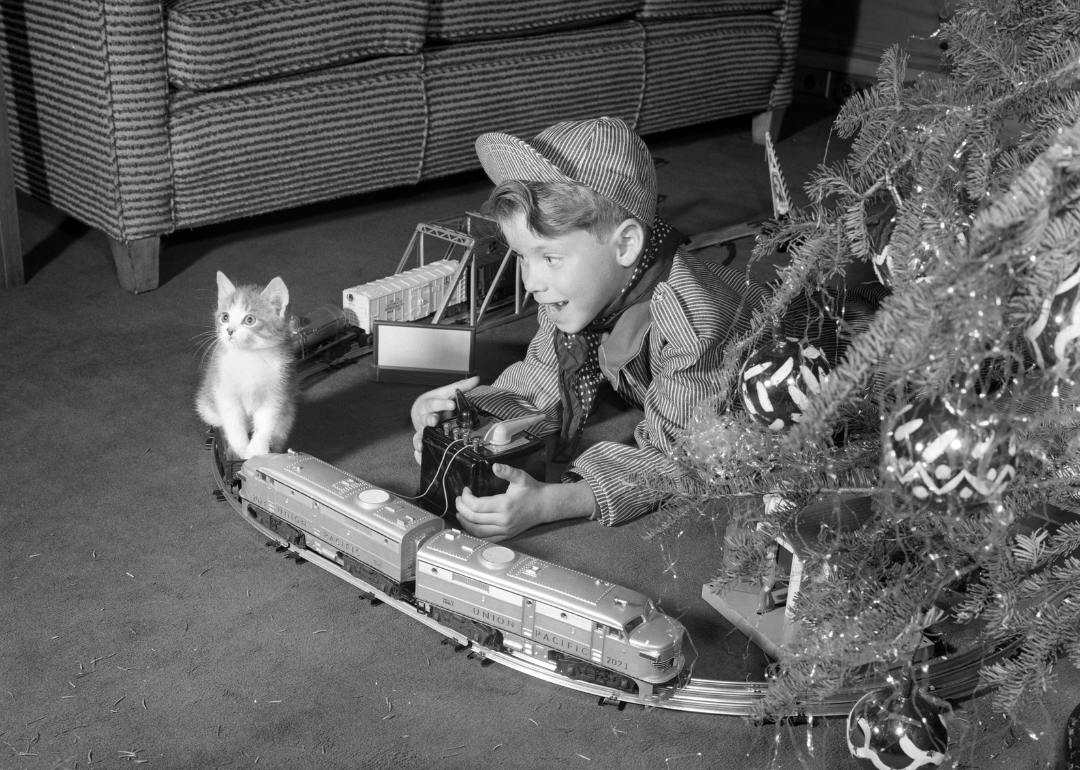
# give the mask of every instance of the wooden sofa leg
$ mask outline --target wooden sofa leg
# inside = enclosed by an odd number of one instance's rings
[[[109,236],[109,240],[113,255],[120,286],[125,290],[135,294],[156,289],[159,283],[159,274],[160,236],[127,241],[121,241]]]
[[[784,114],[784,109],[776,109],[757,114],[753,117],[752,128],[752,137],[754,144],[765,146],[765,136],[768,131],[774,142],[779,141],[779,134]]]

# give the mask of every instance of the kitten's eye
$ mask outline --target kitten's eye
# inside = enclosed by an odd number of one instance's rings
[[[248,326],[254,325],[256,320],[253,315],[249,314],[244,319],[244,324]]]
[[[225,312],[221,314],[220,318],[220,322],[224,324],[229,322],[229,313]]]

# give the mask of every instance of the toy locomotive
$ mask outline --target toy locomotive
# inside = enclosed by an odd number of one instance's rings
[[[256,456],[242,463],[235,476],[244,513],[294,546],[319,554],[389,596],[406,601],[441,624],[490,649],[530,658],[565,676],[629,692],[652,693],[652,686],[676,680],[684,670],[685,627],[656,608],[649,598],[638,592],[472,537],[400,497],[338,469],[312,455],[292,453]]]

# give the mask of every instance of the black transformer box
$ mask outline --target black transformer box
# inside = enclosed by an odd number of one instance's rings
[[[529,428],[546,417],[542,412],[505,421],[476,409],[459,394],[457,414],[434,427],[425,427],[422,438],[419,504],[430,512],[453,521],[458,526],[455,501],[466,486],[477,497],[493,496],[506,491],[509,482],[493,474],[492,465],[498,463],[522,469],[540,481],[545,481],[545,440],[529,432]]]

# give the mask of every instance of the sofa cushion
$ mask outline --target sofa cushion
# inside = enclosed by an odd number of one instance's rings
[[[584,30],[536,36],[525,40],[480,42],[429,49],[423,55],[430,125],[422,173],[423,179],[479,167],[474,147],[476,136],[487,131],[504,131],[527,140],[557,121],[608,115],[635,124],[644,78],[644,41],[641,26],[633,22],[618,22]]]
[[[419,177],[427,124],[420,55],[387,57],[226,90],[209,92],[177,91],[170,98],[169,127],[175,195],[174,214],[176,227],[193,226],[373,190],[415,183]]]
[[[428,13],[426,0],[169,0],[166,9],[166,39],[169,82],[184,89],[206,90],[340,64],[388,54],[411,54],[419,51],[424,42]]]
[[[646,134],[742,114],[772,109],[772,91],[787,53],[784,48],[782,19],[769,15],[708,18],[677,22],[650,22],[645,24],[647,70],[638,131]]]
[[[768,12],[784,9],[787,5],[787,0],[644,0],[638,14],[640,19],[665,19],[672,20],[695,17]]]
[[[509,3],[504,0],[431,0],[430,18],[428,36],[445,42],[513,37],[552,31],[562,28],[586,26],[634,14],[641,5],[641,0],[521,0]]]

